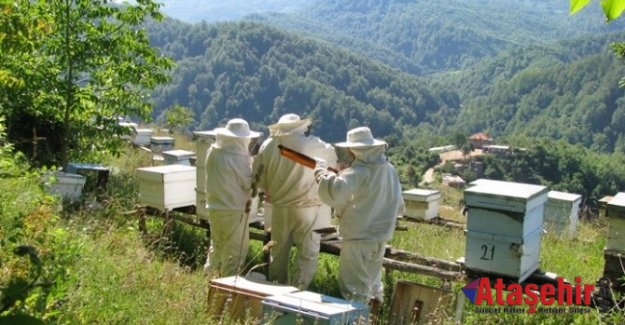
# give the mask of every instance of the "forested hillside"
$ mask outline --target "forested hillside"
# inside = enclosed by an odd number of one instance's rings
[[[307,8],[291,14],[262,14],[252,15],[246,18],[259,21],[283,28],[302,32],[347,48],[413,74],[427,74],[440,71],[462,69],[487,57],[493,56],[503,50],[526,45],[539,44],[607,31],[623,30],[625,23],[617,21],[606,25],[597,5],[571,18],[568,12],[568,2],[533,0],[518,1],[498,0],[470,1],[463,0],[441,1],[406,1],[392,0],[370,1],[349,0],[343,1],[319,0]]]
[[[496,136],[511,134],[561,139],[603,152],[625,152],[625,92],[619,85],[619,81],[625,74],[625,65],[619,61],[608,47],[609,43],[621,39],[620,34],[608,34],[601,37],[593,37],[544,46],[522,47],[505,52],[494,58],[465,71],[446,75],[449,87],[460,90],[463,106],[458,119],[458,127],[468,133],[485,130]]]
[[[173,22],[151,30],[151,41],[178,60],[172,82],[155,93],[155,116],[161,114],[165,108],[177,103],[191,108],[198,118],[196,128],[203,129],[215,127],[229,118],[241,116],[260,127],[273,123],[284,113],[293,112],[314,118],[316,131],[331,141],[343,139],[347,129],[360,125],[369,125],[380,138],[392,134],[401,139],[403,128],[424,124],[439,128],[452,124],[460,103],[455,91],[429,85],[424,81],[362,57],[312,39],[307,39],[255,23],[232,23],[184,25]]]
[[[562,139],[604,152],[625,151],[625,107],[622,90],[618,82],[625,74],[625,65],[617,61],[608,44],[621,38],[619,33],[605,34],[546,44],[519,46],[460,71],[444,72],[426,79],[419,79],[324,43],[255,23],[187,24],[170,19],[166,24],[150,27],[152,42],[179,62],[172,82],[155,93],[155,117],[172,104],[186,105],[196,113],[196,128],[212,128],[230,117],[241,116],[261,125],[273,123],[283,112],[292,111],[316,118],[317,128],[332,140],[342,139],[344,130],[359,124],[368,125],[381,136],[393,135],[400,140],[407,129],[417,128],[442,134],[461,131],[467,134],[486,130],[493,135],[519,134]]]

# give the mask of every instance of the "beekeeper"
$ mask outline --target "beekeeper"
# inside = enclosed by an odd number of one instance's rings
[[[314,174],[305,167],[281,156],[278,146],[279,144],[307,155],[320,157],[333,164],[337,158],[333,147],[316,136],[306,134],[311,124],[311,119],[302,119],[296,114],[284,114],[277,123],[269,126],[270,136],[262,145],[253,163],[254,174],[259,176],[259,187],[265,192],[265,197],[271,204],[271,238],[274,243],[271,249],[271,260],[269,268],[269,280],[292,285],[305,290],[312,281],[316,269],[320,246],[320,235],[312,230],[330,226],[330,207],[322,203],[318,195]],[[294,273],[289,281],[288,271],[290,250],[294,243],[297,249],[297,254]]]
[[[251,165],[252,161],[248,149],[251,139],[260,136],[259,132],[250,131],[248,123],[244,119],[236,118],[228,121],[225,127],[213,130],[216,136],[215,142],[208,150],[205,165],[206,170],[205,185],[207,195],[206,199],[211,232],[211,244],[205,266],[205,270],[209,272],[218,272],[218,276],[229,276],[238,274],[245,260],[249,247],[249,227],[246,206],[251,199],[252,176]]]
[[[346,142],[338,143],[334,146],[348,149],[353,158],[350,166],[336,174],[327,170],[326,162],[318,158],[314,173],[318,182],[318,192],[322,201],[333,207],[339,222],[339,236],[343,238],[339,260],[339,272],[338,277],[339,287],[344,298],[365,303],[374,298],[383,302],[383,291],[381,279],[383,257],[386,244],[392,237],[397,217],[403,214],[404,204],[400,182],[394,167],[387,161],[386,150],[387,144],[383,141],[374,139],[368,127],[358,127],[347,132]]]

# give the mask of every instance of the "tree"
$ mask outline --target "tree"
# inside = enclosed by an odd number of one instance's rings
[[[165,110],[165,122],[166,126],[170,129],[170,132],[177,128],[182,130],[193,122],[195,115],[193,111],[187,107],[176,104]]]
[[[139,0],[120,6],[108,0],[56,0],[42,1],[19,0],[0,4],[3,28],[0,32],[0,52],[3,58],[0,62],[0,86],[7,91],[0,99],[0,111],[6,116],[9,140],[20,150],[31,153],[31,157],[39,164],[58,164],[65,167],[70,159],[78,159],[104,151],[116,152],[121,142],[117,136],[129,131],[118,125],[118,116],[133,116],[146,120],[150,120],[152,108],[148,100],[152,88],[168,80],[167,71],[174,65],[170,59],[159,55],[151,46],[141,24],[149,18],[160,20],[159,4],[151,0]],[[44,142],[38,147],[37,142]]]

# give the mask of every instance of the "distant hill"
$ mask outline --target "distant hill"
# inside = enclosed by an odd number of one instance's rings
[[[519,46],[541,44],[598,33],[625,29],[625,21],[616,21],[608,25],[604,22],[598,4],[573,16],[568,13],[568,3],[538,0],[511,1],[507,0],[480,0],[418,1],[384,0],[375,1],[345,0],[341,1],[319,0],[312,5],[294,13],[284,14],[268,13],[251,15],[244,18],[273,25],[282,28],[299,32],[334,43],[383,62],[407,72],[420,75],[443,71],[463,69],[487,57],[492,57],[501,51]]]
[[[431,128],[450,125],[460,106],[456,92],[432,85],[420,79],[317,40],[305,38],[256,23],[184,24],[171,20],[165,24],[150,27],[151,41],[162,48],[164,53],[174,55],[178,63],[171,83],[154,92],[155,116],[160,115],[164,109],[174,104],[180,104],[193,109],[198,120],[195,128],[204,129],[213,128],[233,117],[243,117],[259,128],[274,123],[283,113],[292,112],[315,118],[314,131],[330,141],[343,140],[347,129],[361,125],[369,125],[377,137],[392,136],[401,139],[404,131],[418,126]]]
[[[249,14],[269,12],[286,13],[295,11],[314,1],[312,0],[237,0],[217,1],[195,0],[160,0],[159,2],[163,4],[161,11],[170,17],[189,23],[194,23],[203,21],[210,22],[218,22],[239,20],[244,16]]]
[[[608,47],[611,42],[622,41],[621,32],[555,43],[548,46],[520,47],[503,53],[462,72],[439,75],[448,88],[459,89],[463,107],[460,111],[457,127],[468,133],[485,130],[496,136],[515,135],[561,139],[599,151],[610,152],[614,151],[625,152],[625,90],[618,85],[625,74],[625,66]]]

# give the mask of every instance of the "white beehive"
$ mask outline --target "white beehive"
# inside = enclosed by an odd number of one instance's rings
[[[207,152],[210,147],[215,141],[215,133],[212,131],[197,131],[193,133],[196,144],[196,156],[197,178],[197,182],[196,187],[199,192],[205,192],[206,190],[205,179],[206,175],[205,170],[205,164]]]
[[[151,144],[151,138],[153,133],[153,129],[135,129],[136,133],[133,139],[133,144],[137,145],[138,146],[146,146]]]
[[[145,205],[162,210],[170,210],[181,207],[192,206],[196,204],[196,194],[194,189],[196,180],[196,168],[191,166],[177,165],[165,165],[161,166],[137,168],[137,173],[139,184],[139,201]]]
[[[544,204],[547,200],[548,188],[543,186],[499,181],[482,181],[464,191],[464,197],[468,210],[465,266],[469,269],[502,275],[514,278],[521,282],[538,268],[544,208]]]
[[[625,192],[620,192],[607,203],[606,211],[606,215],[608,218],[609,223],[608,228],[607,249],[625,253]]]
[[[270,296],[262,300],[263,308],[263,318],[264,322],[276,325],[308,324],[331,325],[356,324],[367,324],[369,311],[367,305],[362,304],[316,293],[308,291],[299,291],[299,292]]]
[[[159,154],[165,151],[173,150],[175,145],[175,140],[173,137],[161,136],[151,136],[150,140],[151,150],[154,154]]]
[[[404,215],[409,218],[427,220],[437,217],[439,212],[440,191],[424,189],[413,188],[402,193],[405,204],[405,210]]]
[[[548,199],[545,205],[544,219],[545,227],[550,231],[554,231],[558,233],[571,235],[575,233],[576,229],[579,212],[579,206],[581,202],[582,195],[556,191],[548,191]]]
[[[49,193],[60,196],[64,200],[71,201],[78,200],[81,196],[86,180],[84,176],[77,174],[62,172],[55,172],[53,173],[47,173],[43,175],[43,179],[44,187]]]
[[[191,166],[190,158],[194,155],[194,152],[183,150],[171,150],[167,151],[162,151],[162,155],[164,158],[164,163],[167,165],[174,164],[178,164],[182,165]]]

